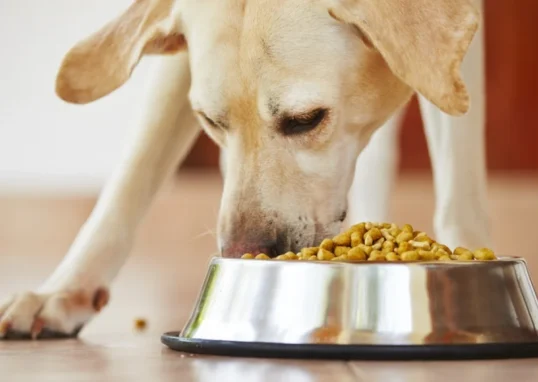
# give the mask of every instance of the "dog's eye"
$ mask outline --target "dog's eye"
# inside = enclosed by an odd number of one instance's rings
[[[219,125],[205,114],[206,113],[201,112],[199,113],[206,122],[212,127],[217,128],[218,126]]]
[[[285,135],[293,135],[303,133],[312,130],[318,126],[322,122],[326,115],[327,111],[324,109],[316,109],[306,114],[298,115],[292,117],[288,117],[283,120],[281,126],[282,130]]]

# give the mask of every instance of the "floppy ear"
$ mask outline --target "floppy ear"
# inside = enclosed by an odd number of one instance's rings
[[[142,56],[146,54],[163,54],[177,52],[186,46],[186,42],[177,25],[172,15],[174,0],[137,0],[121,15],[106,25],[100,30],[76,45],[68,52],[63,61],[56,79],[56,92],[61,99],[73,103],[88,103],[98,99],[114,91],[126,82]]]
[[[460,66],[478,26],[479,14],[468,0],[328,0],[330,11],[335,17],[349,23],[353,24],[361,30],[383,57],[394,74],[445,112],[452,115],[460,115],[466,113],[469,107],[469,96],[460,74]]]

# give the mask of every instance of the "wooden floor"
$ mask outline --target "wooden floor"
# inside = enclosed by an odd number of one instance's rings
[[[215,250],[214,225],[219,202],[221,184],[218,176],[185,174],[161,194],[143,224],[132,256],[113,287],[111,304],[82,333],[80,339],[42,342],[0,342],[0,381],[220,381],[380,381],[417,382],[437,380],[444,381],[538,381],[538,360],[459,362],[338,362],[261,360],[194,356],[170,351],[159,343],[159,335],[165,331],[181,329],[189,314],[204,276],[207,262]],[[0,299],[11,293],[35,287],[48,275],[59,261],[95,202],[94,197],[39,197],[2,195],[0,201]],[[538,254],[535,240],[538,216],[538,176],[492,177],[490,192],[492,219],[496,250],[501,253],[526,257],[533,279],[538,281]],[[400,181],[394,196],[392,221],[408,222],[431,232],[432,192],[430,178],[408,176]],[[141,333],[133,331],[133,321],[138,317],[147,319],[149,327]]]

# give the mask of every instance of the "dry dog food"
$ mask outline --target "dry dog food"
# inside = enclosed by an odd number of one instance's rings
[[[408,223],[400,227],[392,223],[375,223],[367,222],[354,225],[346,231],[330,239],[325,239],[316,247],[303,248],[299,253],[290,252],[276,256],[274,260],[334,261],[348,262],[369,261],[450,261],[496,260],[496,256],[489,248],[482,248],[472,251],[462,247],[457,247],[453,251],[447,246],[437,242],[428,236],[425,232],[417,231]],[[267,254],[255,254],[245,253],[241,259],[271,260]]]
[[[136,331],[143,331],[145,330],[147,326],[147,322],[145,319],[141,318],[137,318],[134,322],[134,327]]]

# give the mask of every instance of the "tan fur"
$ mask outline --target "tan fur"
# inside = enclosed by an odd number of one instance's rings
[[[98,203],[64,259],[49,279],[36,291],[15,296],[0,305],[0,338],[10,330],[26,333],[44,327],[68,334],[86,322],[108,299],[107,291],[130,251],[138,225],[159,188],[189,150],[200,129],[193,123],[189,100],[204,130],[226,151],[225,180],[217,234],[223,256],[234,257],[248,251],[284,252],[310,246],[339,231],[347,209],[347,195],[353,179],[356,159],[375,132],[417,90],[450,115],[467,111],[469,98],[459,75],[459,66],[476,28],[476,11],[464,0],[138,0],[121,16],[73,48],[62,63],[57,80],[57,95],[72,103],[89,103],[115,90],[127,80],[143,54],[176,52],[188,44],[188,52],[161,57],[145,102],[140,133],[102,193]],[[298,135],[284,132],[285,122],[319,109],[327,111],[324,118],[313,128]],[[77,300],[78,291],[94,297],[92,309],[60,303],[66,299]]]
[[[464,114],[469,108],[469,98],[460,74],[461,63],[478,26],[478,13],[468,0],[337,0],[328,2],[335,6],[331,11],[341,19],[356,25],[366,34],[383,56],[395,74],[445,112],[454,115]]]
[[[296,244],[306,244],[337,229],[336,219],[345,208],[345,196],[353,174],[353,160],[367,143],[374,131],[408,100],[414,90],[420,92],[448,114],[461,114],[468,109],[468,95],[459,73],[459,66],[476,28],[476,13],[467,0],[319,0],[316,4],[306,0],[215,1],[211,2],[183,1],[180,15],[173,12],[174,2],[169,0],[140,0],[115,21],[73,49],[67,56],[58,76],[59,94],[72,102],[87,102],[104,95],[125,82],[143,53],[175,50],[188,40],[193,81],[190,95],[204,128],[231,156],[222,203],[219,234],[223,242],[233,241],[238,229],[241,240],[255,242],[260,235],[246,232],[249,218],[261,227],[276,219],[280,227],[268,229],[266,241],[276,241],[279,235],[290,236],[299,231],[298,215],[304,215],[311,231]],[[317,108],[328,109],[327,116],[314,131],[294,137],[283,137],[277,126],[286,113],[306,113]],[[270,102],[277,103],[282,110],[271,116],[262,116]],[[222,120],[227,129],[206,123],[206,117]],[[286,95],[293,91],[298,92],[299,106]],[[295,184],[293,192],[281,194],[291,184]],[[293,36],[302,34],[310,38],[294,40]],[[316,189],[307,188],[307,184],[317,184]],[[187,27],[180,31],[178,25]]]
[[[82,41],[70,50],[62,62],[56,83],[56,91],[59,97],[71,103],[86,103],[94,101],[110,93],[126,82],[143,54],[157,54],[174,53],[186,46],[183,36],[177,32],[177,25],[170,23],[170,15],[174,4],[174,0],[138,0],[121,15],[88,38]]]

